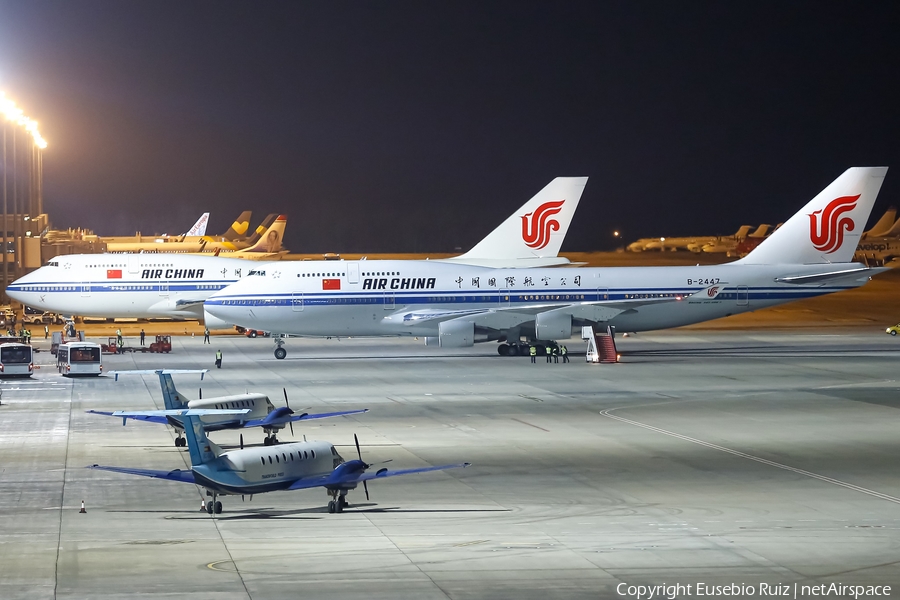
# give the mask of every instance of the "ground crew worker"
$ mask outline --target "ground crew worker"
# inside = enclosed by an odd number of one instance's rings
[[[560,349],[561,354],[563,358],[563,363],[569,363],[569,360],[567,354],[567,349],[565,345],[562,345]]]
[[[48,339],[49,335],[49,329],[48,325],[45,325],[44,327],[45,335],[45,339]]]
[[[30,330],[24,330],[25,338],[25,343],[29,344],[30,346],[31,342],[31,334]]]
[[[536,363],[536,348],[534,345],[530,345],[529,350],[531,363],[534,364]]]
[[[145,332],[143,328],[142,328],[140,332],[140,342],[141,346],[144,346],[145,344]]]
[[[217,368],[221,368],[222,362],[222,352],[221,350],[217,350],[215,357],[215,364]]]
[[[559,360],[559,351],[558,346],[554,346],[552,352],[554,360],[554,363],[558,364]]]
[[[545,346],[546,359],[546,363],[551,363],[552,357],[552,350],[550,346],[548,345],[549,346]]]
[[[122,334],[121,329],[117,329],[116,333],[117,337],[117,347],[118,353],[122,353],[122,348],[124,344],[124,342]]]
[[[210,333],[208,327],[205,327],[204,336],[204,344],[210,344]]]

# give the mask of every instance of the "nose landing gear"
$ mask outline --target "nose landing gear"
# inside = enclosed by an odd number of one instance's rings
[[[274,355],[276,359],[280,360],[284,359],[287,355],[287,351],[284,347],[284,340],[280,337],[276,337],[275,340],[276,347],[274,351]]]

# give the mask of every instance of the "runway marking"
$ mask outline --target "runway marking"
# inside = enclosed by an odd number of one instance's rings
[[[486,543],[490,540],[475,540],[473,541],[460,543],[458,544],[454,544],[454,547],[464,547]]]
[[[527,422],[517,418],[510,418],[513,420],[525,425],[541,430],[547,432],[549,432],[549,430],[544,428]]]
[[[636,421],[610,414],[614,409],[606,409],[598,413],[605,417],[689,442],[767,465],[839,486],[900,505],[900,498],[829,477],[780,463],[687,436]]]
[[[206,564],[207,568],[215,571],[231,573],[237,573],[237,570],[232,560],[221,560]],[[227,569],[219,568],[218,565],[227,563],[231,565],[232,569]]]

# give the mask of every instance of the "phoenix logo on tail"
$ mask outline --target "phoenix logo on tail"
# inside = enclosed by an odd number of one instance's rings
[[[839,197],[833,200],[823,209],[809,214],[810,224],[810,239],[815,249],[827,253],[832,253],[839,249],[843,242],[844,231],[853,231],[855,226],[853,219],[848,216],[841,218],[843,214],[854,209],[860,196],[861,195]]]
[[[547,246],[550,241],[551,231],[558,231],[560,227],[559,222],[555,219],[548,218],[560,212],[565,200],[547,202],[539,206],[534,212],[521,216],[522,222],[522,239],[529,248],[541,249]]]

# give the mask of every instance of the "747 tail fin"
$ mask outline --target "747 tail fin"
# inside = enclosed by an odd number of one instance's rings
[[[887,171],[887,167],[854,167],[847,170],[749,254],[737,262],[745,264],[814,264],[851,262],[852,258]]]

